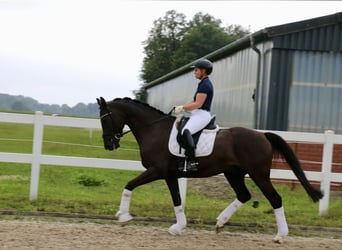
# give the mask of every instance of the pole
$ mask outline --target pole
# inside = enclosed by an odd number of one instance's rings
[[[328,131],[325,131],[325,138],[326,138],[323,149],[322,168],[322,177],[320,189],[324,192],[324,197],[320,200],[319,205],[319,216],[323,216],[328,214],[329,200],[330,192],[330,188],[331,174],[332,166],[333,144],[333,139],[334,131],[330,130],[326,130]]]
[[[37,200],[38,196],[39,177],[40,171],[40,161],[42,149],[43,133],[43,112],[38,111],[35,113],[34,124],[34,128],[33,147],[31,172],[30,193],[30,201]]]
[[[182,204],[183,210],[185,210],[186,199],[187,185],[187,178],[181,178],[179,179],[178,180],[179,187],[180,189],[180,193]]]

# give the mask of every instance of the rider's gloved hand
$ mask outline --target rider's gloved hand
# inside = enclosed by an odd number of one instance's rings
[[[184,107],[182,106],[175,106],[174,109],[174,113],[177,115],[183,112],[184,112]]]

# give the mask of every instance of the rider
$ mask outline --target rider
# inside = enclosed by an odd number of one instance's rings
[[[186,167],[187,171],[197,171],[197,166],[198,164],[195,159],[195,147],[192,135],[204,128],[211,120],[211,116],[210,112],[213,95],[213,86],[211,81],[208,76],[210,75],[213,69],[212,62],[206,59],[198,59],[193,65],[195,78],[199,79],[200,81],[192,101],[180,106],[176,106],[174,110],[175,114],[179,114],[184,111],[190,111],[191,113],[190,118],[182,130],[182,140],[185,144],[185,154],[187,157],[187,165]]]

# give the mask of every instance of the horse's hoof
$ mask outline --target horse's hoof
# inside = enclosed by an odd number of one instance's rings
[[[224,230],[224,226],[217,226],[216,224],[216,232],[217,234],[223,231]]]
[[[180,225],[177,224],[172,225],[168,230],[168,233],[172,235],[181,235],[183,231],[184,227],[183,229]]]
[[[284,242],[285,238],[285,236],[282,236],[276,235],[273,240],[274,242],[280,244]]]
[[[128,212],[124,213],[123,213],[120,211],[118,211],[115,216],[118,218],[118,222],[124,224],[132,220],[133,219],[133,215],[132,217]]]
[[[223,231],[224,229],[224,223],[223,223],[218,220],[216,224],[216,232],[217,234]]]

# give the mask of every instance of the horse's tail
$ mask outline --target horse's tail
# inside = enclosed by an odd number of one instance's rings
[[[286,141],[276,134],[268,132],[264,133],[266,137],[271,144],[274,150],[281,154],[285,159],[286,161],[290,166],[292,170],[308,194],[314,202],[316,202],[323,197],[323,193],[319,190],[315,189],[309,182],[307,179],[298,159],[293,151]]]

